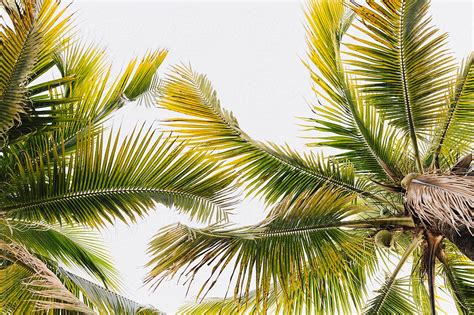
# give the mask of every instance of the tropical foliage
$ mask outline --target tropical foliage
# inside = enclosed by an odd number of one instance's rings
[[[213,157],[204,152],[192,152],[180,141],[168,135],[157,135],[154,126],[138,125],[132,134],[122,136],[119,131],[107,130],[103,125],[113,113],[130,102],[148,102],[156,96],[159,83],[155,73],[167,54],[165,50],[150,51],[143,58],[132,60],[116,78],[112,78],[111,69],[104,50],[79,40],[75,35],[67,8],[55,0],[2,1],[2,20],[0,36],[0,229],[0,313],[5,314],[26,314],[33,313],[62,314],[91,313],[112,314],[160,314],[158,310],[137,303],[117,294],[121,289],[119,278],[97,234],[92,229],[117,221],[132,222],[160,204],[175,208],[200,221],[225,220],[234,203],[233,187],[228,187],[234,176]]]
[[[179,224],[166,227],[149,243],[150,269],[146,282],[155,287],[169,277],[178,276],[192,282],[198,272],[209,272],[208,280],[203,283],[196,304],[184,306],[182,312],[199,314],[264,313],[269,312],[322,314],[362,312],[370,314],[403,314],[434,313],[441,308],[438,298],[441,293],[450,294],[460,313],[469,314],[474,310],[474,250],[474,178],[471,165],[474,129],[473,53],[458,68],[447,47],[447,36],[431,24],[428,0],[381,0],[360,4],[355,1],[309,0],[305,11],[308,52],[305,63],[314,84],[315,100],[314,115],[306,119],[307,130],[314,132],[309,146],[335,148],[340,153],[326,158],[315,153],[300,154],[289,147],[254,140],[242,130],[233,114],[223,108],[209,80],[188,66],[175,66],[163,82],[159,106],[179,114],[163,122],[197,151],[208,152],[234,170],[237,177],[234,183],[250,196],[262,198],[270,210],[266,218],[257,225],[241,227],[222,222],[203,228],[195,228]],[[230,271],[229,286],[224,299],[204,299],[226,269]],[[384,277],[375,292],[367,292],[381,273]]]

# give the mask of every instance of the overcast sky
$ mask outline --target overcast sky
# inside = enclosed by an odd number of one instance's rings
[[[142,55],[147,49],[168,48],[169,55],[159,72],[165,73],[171,65],[182,62],[189,63],[198,71],[207,74],[217,90],[223,106],[236,114],[242,128],[255,138],[280,143],[286,142],[300,150],[304,149],[303,133],[296,117],[311,116],[309,105],[314,101],[309,76],[301,62],[305,55],[305,45],[303,25],[303,1],[218,1],[212,2],[190,1],[76,1],[72,7],[78,11],[76,18],[83,37],[100,43],[107,48],[115,69],[119,70],[132,57]],[[176,280],[165,283],[153,293],[141,285],[147,260],[146,251],[147,243],[160,227],[177,222],[188,223],[186,217],[159,206],[154,213],[133,226],[126,226],[119,222],[112,228],[104,232],[106,242],[123,277],[130,297],[142,303],[151,304],[172,315],[185,301],[191,301],[196,290],[190,290],[189,297],[185,297],[186,287],[176,284]],[[434,23],[450,34],[450,44],[457,58],[462,58],[473,49],[473,3],[469,1],[438,1],[433,2],[432,9]],[[130,129],[138,122],[158,120],[165,114],[153,108],[146,109],[129,106],[116,115],[114,121]],[[254,223],[264,217],[263,206],[257,201],[243,202],[232,220],[240,224]],[[225,292],[227,282],[224,275],[220,283],[212,292],[215,297]]]

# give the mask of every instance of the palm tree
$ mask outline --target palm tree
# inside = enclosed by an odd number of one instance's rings
[[[110,66],[105,57],[105,51],[93,45],[81,42],[72,32],[71,16],[66,13],[67,9],[54,0],[4,0],[1,8],[3,13],[0,36],[0,236],[0,313],[5,314],[29,314],[33,312],[52,314],[100,313],[105,314],[161,314],[158,310],[137,303],[119,295],[120,283],[111,261],[92,228],[100,228],[118,219],[130,223],[143,216],[158,203],[188,213],[191,217],[201,221],[225,219],[234,202],[232,190],[229,184],[234,178],[216,159],[203,152],[191,152],[178,140],[168,135],[158,135],[153,126],[138,125],[133,133],[121,138],[120,132],[107,130],[103,125],[111,115],[126,104],[135,101],[150,102],[156,95],[159,81],[155,74],[166,55],[164,50],[149,51],[142,59],[132,60],[116,78],[112,80]],[[79,276],[77,272],[85,274],[94,281]]]
[[[182,312],[199,314],[264,313],[269,312],[321,314],[364,312],[370,314],[399,314],[434,313],[441,308],[436,293],[438,286],[450,294],[460,313],[469,314],[474,310],[474,178],[471,166],[474,131],[474,70],[472,53],[457,69],[446,45],[447,35],[439,32],[431,23],[428,0],[404,0],[368,1],[365,6],[352,1],[310,0],[306,8],[307,59],[305,63],[311,75],[316,96],[313,117],[306,118],[307,129],[317,132],[308,145],[338,149],[338,154],[327,158],[315,153],[299,154],[289,147],[253,140],[242,130],[233,114],[223,108],[209,80],[188,66],[176,66],[163,82],[160,107],[182,114],[164,122],[197,150],[210,152],[235,171],[237,178],[234,184],[244,189],[248,195],[262,198],[270,209],[266,219],[256,225],[240,227],[221,222],[204,228],[194,228],[180,224],[163,228],[150,243],[150,271],[145,281],[154,287],[169,277],[179,275],[191,282],[199,271],[206,270],[211,274],[198,292],[199,304],[184,306]],[[203,299],[226,269],[231,273],[225,299]],[[367,291],[380,273],[385,273],[379,288],[369,296]]]

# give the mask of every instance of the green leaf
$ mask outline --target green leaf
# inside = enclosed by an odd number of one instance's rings
[[[189,214],[190,217],[201,221],[224,220],[236,202],[233,188],[229,186],[234,179],[231,169],[221,168],[222,163],[201,152],[185,150],[185,146],[170,138],[164,139],[151,129],[144,130],[144,126],[134,131],[120,143],[118,133],[111,133],[105,142],[102,136],[83,137],[79,140],[74,154],[67,156],[56,147],[51,148],[46,152],[54,152],[51,157],[38,150],[37,157],[26,154],[17,154],[17,170],[12,174],[11,193],[7,195],[0,209],[10,217],[24,220],[52,222],[77,223],[93,226],[101,226],[116,219],[134,222],[137,216],[143,216],[157,202]]]
[[[146,279],[147,283],[156,285],[170,276],[175,276],[181,269],[183,274],[192,279],[204,266],[209,265],[212,269],[210,276],[201,289],[200,293],[206,292],[212,288],[224,269],[233,268],[232,277],[228,281],[235,284],[233,297],[237,299],[240,295],[243,302],[249,299],[249,289],[254,286],[259,303],[256,307],[258,314],[268,309],[269,296],[272,286],[280,287],[284,292],[281,306],[286,312],[305,309],[309,312],[323,313],[348,312],[355,306],[359,305],[363,297],[366,275],[374,271],[374,245],[365,241],[366,234],[340,228],[346,224],[343,220],[360,211],[350,204],[352,197],[325,188],[315,193],[301,195],[295,202],[287,198],[274,208],[265,221],[253,226],[238,228],[216,225],[201,229],[194,229],[180,224],[163,228],[150,244],[149,252],[153,259],[147,264],[152,268]]]
[[[32,253],[65,264],[63,265],[79,268],[85,271],[90,275],[96,278],[106,285],[117,289],[120,285],[117,274],[109,256],[104,248],[100,243],[99,236],[96,232],[86,228],[77,226],[67,226],[51,225],[40,222],[36,223],[14,220],[9,220],[4,224],[0,224],[0,232],[4,239],[8,239],[16,243],[21,244]]]
[[[316,190],[324,184],[342,189],[349,193],[355,193],[364,196],[372,196],[366,189],[367,183],[357,179],[351,165],[343,166],[332,160],[326,160],[313,154],[300,155],[288,146],[279,146],[272,144],[265,144],[251,139],[240,128],[237,121],[231,112],[221,108],[220,103],[210,83],[204,75],[198,74],[188,67],[177,65],[163,83],[163,96],[160,103],[161,107],[190,116],[188,117],[168,119],[165,123],[187,140],[190,145],[197,146],[207,150],[211,150],[222,159],[226,159],[230,165],[238,170],[239,178],[250,193],[263,196],[268,203],[276,203],[283,197],[291,193],[295,194],[307,190]]]
[[[126,314],[149,315],[164,315],[164,313],[150,306],[142,305],[128,298],[108,289],[98,285],[88,280],[66,270],[64,268],[58,267],[56,271],[58,272],[61,279],[69,289],[77,295],[82,295],[85,302],[100,313],[115,314]]]
[[[453,162],[457,160],[459,156],[472,152],[472,145],[474,141],[474,127],[472,121],[474,121],[474,53],[471,53],[466,59],[458,71],[457,77],[453,84],[450,101],[446,109],[446,114],[442,121],[439,128],[435,130],[434,142],[430,153],[434,154],[434,163],[437,168],[443,167],[444,170],[451,166]],[[441,164],[440,158],[446,162]]]
[[[443,275],[446,286],[453,297],[459,313],[466,314],[470,314],[474,308],[474,263],[461,254],[451,245],[446,248],[444,257],[441,261],[440,273]]]
[[[0,118],[0,137],[2,142],[8,142],[9,136],[6,132],[13,127],[20,125],[27,118],[36,121],[29,128],[38,128],[51,122],[52,114],[48,119],[44,119],[45,113],[39,113],[35,111],[35,106],[29,102],[27,85],[38,68],[43,66],[45,62],[58,48],[62,43],[61,37],[68,38],[69,16],[62,17],[64,11],[59,7],[59,3],[51,0],[39,1],[27,1],[23,0],[14,3],[4,2],[3,7],[11,21],[11,25],[2,21],[0,35],[0,62],[2,66],[0,73],[0,110],[2,114]],[[15,133],[22,133],[18,129]],[[27,129],[24,125],[23,129]]]
[[[314,108],[317,118],[306,119],[310,124],[307,129],[331,134],[319,136],[318,142],[309,144],[313,146],[327,146],[344,150],[339,156],[352,162],[359,172],[377,176],[378,180],[385,181],[398,182],[403,178],[401,167],[406,160],[401,150],[402,144],[398,142],[396,130],[387,127],[371,105],[365,103],[353,88],[353,83],[345,71],[341,56],[341,41],[355,15],[340,1],[309,1],[306,11],[306,35],[308,46],[308,62],[304,62],[310,72],[314,85],[313,89],[318,99],[318,103]]]
[[[419,173],[423,171],[420,149],[419,140],[424,138],[437,124],[444,111],[445,95],[447,91],[450,75],[454,69],[452,59],[445,47],[447,35],[438,33],[437,29],[430,25],[431,19],[427,14],[429,4],[428,0],[403,0],[385,2],[381,4],[371,1],[367,1],[367,6],[353,6],[363,25],[355,27],[370,39],[368,40],[352,36],[356,43],[346,45],[349,50],[347,54],[353,58],[348,63],[353,67],[352,72],[360,82],[358,86],[364,94],[368,103],[375,106],[389,123],[403,131],[411,141],[414,156]]]
[[[411,295],[412,293],[409,287],[410,281],[409,277],[403,278],[397,278],[398,274],[413,252],[418,246],[422,238],[422,234],[418,233],[413,239],[411,243],[401,257],[398,263],[390,276],[385,281],[380,289],[376,291],[377,295],[368,302],[365,308],[365,314],[416,314],[417,311],[415,306],[411,300]]]

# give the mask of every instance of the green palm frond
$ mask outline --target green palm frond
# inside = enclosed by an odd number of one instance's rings
[[[419,314],[431,314],[430,302],[430,298],[428,290],[425,284],[426,278],[426,273],[423,260],[423,251],[421,246],[413,252],[413,260],[410,277],[410,283],[413,300],[414,303],[417,307]]]
[[[155,202],[174,207],[178,210],[188,213],[190,217],[201,221],[212,220],[220,221],[225,219],[236,202],[231,183],[234,179],[231,170],[225,168],[221,169],[221,163],[202,152],[185,151],[185,146],[170,138],[165,139],[150,128],[146,131],[143,126],[119,143],[119,134],[111,132],[107,140],[103,140],[103,136],[79,138],[74,154],[67,156],[56,147],[51,147],[52,157],[39,151],[38,156],[34,157],[24,154],[17,154],[17,171],[12,174],[11,193],[7,195],[0,209],[12,218],[35,221],[74,223],[86,224],[92,226],[101,226],[106,222],[113,222],[115,218],[134,221],[136,217],[144,215],[147,210],[154,207]]]
[[[34,79],[34,74],[42,68],[46,67],[52,55],[59,49],[67,35],[70,22],[69,16],[63,16],[64,10],[59,7],[59,2],[54,0],[34,1],[22,1],[13,2],[2,1],[2,6],[12,23],[1,22],[0,43],[1,47],[0,60],[2,67],[0,73],[0,110],[2,114],[0,118],[0,135],[2,142],[7,142],[10,137],[19,137],[28,130],[34,130],[46,126],[54,120],[53,116],[57,113],[51,105],[52,99],[29,98],[27,85]],[[15,126],[17,127],[13,135],[6,135],[7,131]]]
[[[222,108],[216,94],[207,78],[193,71],[190,67],[182,66],[176,66],[163,83],[163,96],[160,102],[161,107],[190,117],[169,119],[165,122],[194,146],[200,146],[209,150],[216,150],[215,154],[220,158],[226,159],[231,165],[239,170],[239,179],[244,182],[249,192],[264,196],[268,203],[275,203],[282,197],[290,193],[296,193],[308,190],[315,190],[325,183],[352,193],[368,196],[373,195],[367,192],[365,181],[356,179],[354,171],[350,165],[343,166],[334,161],[327,160],[312,154],[300,155],[288,146],[279,146],[272,144],[266,144],[253,140],[241,130],[237,121],[232,113]]]
[[[60,54],[55,57],[55,63],[64,78],[75,78],[68,85],[64,86],[57,92],[63,97],[73,100],[72,104],[62,107],[65,119],[53,133],[45,134],[30,139],[24,146],[28,147],[31,141],[36,145],[43,145],[45,138],[56,145],[65,142],[64,149],[69,152],[73,150],[79,137],[92,133],[99,133],[102,125],[114,112],[129,102],[136,101],[149,94],[150,90],[155,90],[156,86],[153,79],[157,71],[167,54],[166,50],[158,50],[148,53],[140,60],[131,61],[119,77],[113,81],[109,78],[111,74],[110,64],[105,60],[105,51],[90,44],[75,43],[70,45]]]
[[[7,243],[0,239],[0,258],[4,262],[9,260],[10,263],[0,269],[0,275],[3,281],[0,284],[0,291],[2,298],[1,305],[12,314],[20,314],[36,312],[45,312],[56,309],[60,309],[84,313],[85,314],[93,314],[92,310],[77,297],[67,289],[64,285],[48,267],[44,262],[26,250],[23,246],[13,243]]]
[[[2,314],[28,314],[32,313],[47,314],[62,314],[75,315],[84,314],[73,310],[61,309],[51,309],[48,311],[40,307],[42,303],[55,298],[44,294],[37,294],[36,290],[47,289],[38,287],[33,290],[31,288],[31,281],[35,279],[35,275],[30,269],[26,268],[20,264],[8,264],[0,269],[0,279],[2,279],[0,286],[0,296],[2,296],[0,303]],[[79,299],[93,311],[103,314],[129,314],[152,315],[158,315],[165,314],[154,308],[142,305],[110,290],[100,286],[94,283],[53,264],[46,264],[51,270],[71,293]]]
[[[108,289],[98,285],[86,279],[68,271],[63,268],[59,267],[56,270],[59,277],[70,291],[81,297],[90,308],[99,312],[99,314],[125,314],[148,315],[163,315],[166,314],[150,306],[146,306],[138,303],[128,298]]]
[[[419,140],[425,137],[437,124],[444,112],[444,108],[450,75],[454,69],[452,58],[447,52],[445,46],[447,34],[439,34],[437,29],[430,25],[431,20],[427,13],[429,6],[429,0],[395,0],[384,2],[380,4],[372,1],[367,1],[367,6],[354,5],[353,8],[363,25],[354,26],[363,34],[371,39],[367,40],[356,36],[351,36],[355,43],[347,43],[348,55],[354,58],[348,62],[352,67],[352,73],[361,81],[358,85],[368,102],[376,107],[390,124],[402,130],[410,139],[418,171],[423,172]]]
[[[446,286],[453,297],[460,314],[471,314],[472,310],[474,310],[474,263],[457,252],[452,245],[446,247],[445,254],[441,260],[440,273],[443,275]]]
[[[109,256],[99,241],[98,233],[89,229],[77,226],[67,226],[51,225],[39,222],[35,223],[13,220],[9,220],[4,224],[0,225],[0,232],[3,238],[22,245],[30,252],[38,256],[59,262],[66,266],[80,268],[99,280],[108,287],[118,289],[120,285],[117,274]]]
[[[257,314],[257,306],[260,302],[257,298],[256,291],[251,291],[248,295],[248,299],[238,298],[240,299],[228,298],[207,298],[197,303],[193,303],[182,306],[177,313],[180,314],[205,314],[209,315],[228,314]],[[271,289],[269,293],[268,307],[268,311],[272,313],[277,313],[278,302],[282,295],[282,291]]]
[[[344,150],[340,156],[353,162],[359,172],[369,173],[376,176],[378,180],[385,181],[399,182],[403,177],[401,167],[407,158],[402,153],[402,144],[398,142],[396,130],[387,127],[371,105],[366,104],[353,88],[354,84],[345,71],[341,56],[341,42],[345,33],[351,24],[354,14],[346,7],[342,1],[309,1],[306,12],[307,25],[306,30],[309,49],[308,54],[309,62],[305,65],[310,71],[314,84],[314,90],[318,98],[319,104],[313,107],[318,118],[306,119],[313,124],[307,128],[330,134],[317,137],[320,141],[309,145],[327,146]]]
[[[418,233],[414,238],[401,257],[397,265],[389,277],[385,280],[380,289],[376,291],[376,296],[371,299],[367,304],[365,308],[365,314],[416,314],[417,312],[416,306],[413,303],[411,297],[412,293],[409,286],[411,281],[408,277],[404,278],[397,278],[400,271],[410,257],[414,250],[416,250],[422,238],[422,234]]]
[[[474,106],[474,53],[471,53],[466,59],[458,71],[457,77],[452,88],[450,101],[448,105],[446,117],[442,121],[440,128],[435,130],[435,140],[430,153],[434,155],[433,161],[436,168],[442,167],[443,170],[451,166],[453,161],[455,161],[458,157],[471,152],[474,139]],[[439,163],[440,159],[446,163]]]
[[[295,311],[304,308],[318,312],[350,311],[353,304],[357,305],[363,297],[365,277],[373,271],[374,266],[373,243],[366,241],[366,234],[340,228],[348,223],[342,220],[359,212],[350,202],[353,198],[325,188],[316,193],[310,194],[303,194],[294,202],[289,198],[277,205],[265,221],[255,226],[230,229],[226,226],[216,225],[201,229],[194,229],[180,224],[165,228],[151,241],[149,251],[153,259],[147,265],[152,267],[146,279],[147,283],[157,285],[165,278],[176,275],[180,270],[191,279],[206,265],[213,267],[211,274],[200,290],[200,294],[211,289],[224,269],[233,264],[233,274],[235,278],[234,299],[240,296],[244,304],[249,298],[249,288],[255,286],[258,301],[257,312],[265,311],[268,307],[269,293],[273,286],[280,287],[284,293],[282,309]]]

